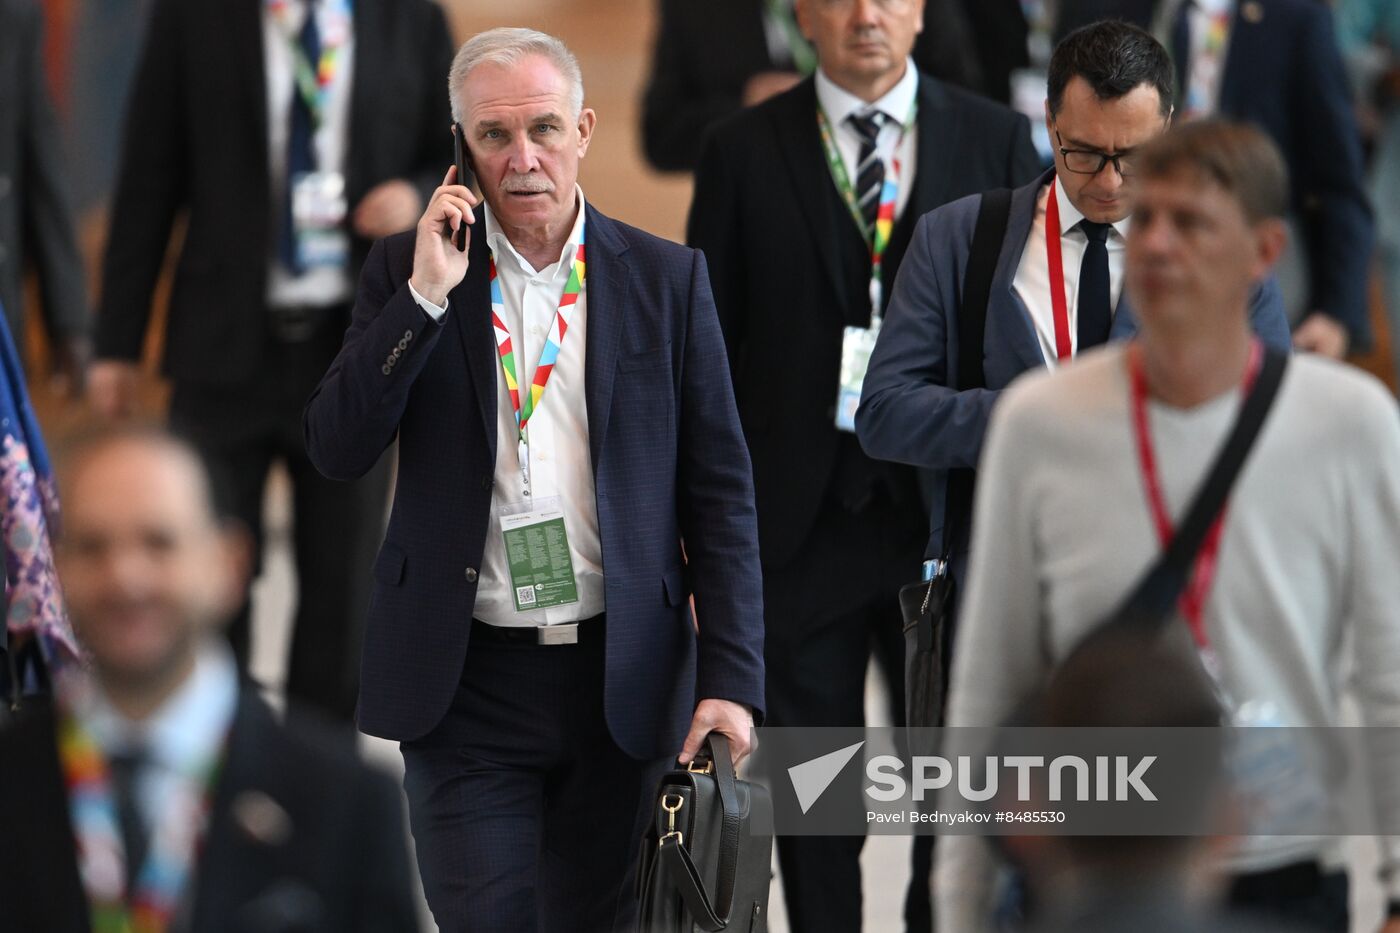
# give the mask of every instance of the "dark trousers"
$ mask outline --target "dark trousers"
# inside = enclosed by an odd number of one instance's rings
[[[1227,897],[1228,906],[1240,912],[1263,920],[1273,920],[1290,929],[1347,933],[1350,927],[1348,876],[1345,871],[1323,871],[1316,862],[1303,862],[1264,872],[1236,876],[1231,882]]]
[[[927,533],[922,513],[897,509],[882,496],[856,514],[834,502],[818,520],[801,559],[776,571],[765,568],[766,681],[767,727],[863,726],[864,722],[865,676],[873,650],[890,684],[892,721],[903,724],[903,632],[897,597],[898,586],[917,578],[919,559]],[[778,836],[776,843],[792,933],[853,933],[861,929],[862,903],[859,857],[864,841],[863,836]],[[847,769],[823,798],[835,801],[859,794],[860,768]],[[774,794],[791,793],[783,781],[773,781]],[[926,870],[922,890],[928,892]]]
[[[637,917],[636,873],[642,833],[666,760],[639,762],[619,749],[608,732],[603,709],[604,647],[600,630],[604,619],[581,623],[579,644],[543,646],[472,639],[457,694],[444,720],[423,739],[402,744],[410,818],[425,895],[441,933],[631,933]]]
[[[206,458],[223,509],[251,532],[260,567],[263,548],[263,497],[269,471],[275,461],[284,463],[290,475],[293,491],[293,544],[298,592],[286,681],[288,699],[347,723],[352,719],[358,692],[358,667],[374,557],[382,536],[388,497],[389,460],[387,456],[366,476],[350,484],[325,479],[310,462],[305,451],[301,417],[306,398],[334,356],[338,335],[330,333],[304,344],[271,346],[256,384],[230,387],[176,384],[171,400],[170,423],[172,430],[190,440]],[[250,647],[250,608],[247,601],[228,628],[228,637],[243,670],[247,669]]]

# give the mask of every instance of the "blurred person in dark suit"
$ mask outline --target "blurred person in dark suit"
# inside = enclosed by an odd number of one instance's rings
[[[816,68],[816,53],[798,25],[791,0],[715,0],[703,4],[687,0],[660,0],[651,71],[642,104],[642,141],[648,161],[661,171],[693,171],[705,130],[744,107],[751,106],[793,87]],[[983,80],[966,15],[958,0],[926,0],[922,31],[917,36],[911,53],[917,66],[926,74],[969,89],[983,90]]]
[[[0,0],[0,303],[15,344],[23,351],[25,334],[22,295],[23,274],[28,265],[37,273],[45,330],[56,366],[69,380],[74,391],[80,388],[89,351],[90,324],[84,282],[85,269],[77,247],[69,191],[70,179],[61,148],[61,138],[48,91],[42,58],[42,12],[35,0]]]
[[[862,452],[849,424],[838,426],[838,390],[842,389],[843,343],[853,328],[869,335],[877,325],[918,217],[946,202],[989,188],[1024,184],[1039,171],[1025,117],[920,72],[909,53],[926,17],[920,0],[798,0],[797,19],[817,50],[820,70],[791,90],[717,125],[701,150],[687,239],[706,253],[754,469],[761,556],[764,570],[768,709],[772,726],[852,726],[864,723],[864,681],[873,643],[884,657],[895,696],[902,698],[903,647],[897,590],[917,576],[928,528],[915,473],[907,467],[876,463]],[[855,931],[861,923],[860,837],[780,837],[777,842],[788,907],[796,929]],[[911,896],[913,928],[927,909],[927,842],[920,841]]]
[[[441,930],[630,931],[635,924],[638,842],[666,761],[690,763],[708,733],[724,734],[736,761],[747,755],[753,722],[764,710],[761,587],[750,471],[703,255],[611,219],[586,198],[576,179],[596,126],[577,60],[559,39],[531,29],[499,28],[476,35],[459,49],[447,80],[467,162],[482,188],[478,199],[450,167],[415,230],[377,242],[367,262],[343,348],[305,409],[310,457],[329,477],[358,477],[399,437],[399,471],[387,535],[376,562],[357,719],[362,731],[399,741],[424,890]]]
[[[451,41],[440,8],[426,0],[239,0],[158,0],[153,11],[127,117],[122,163],[106,254],[90,395],[99,413],[109,418],[130,414],[136,403],[138,368],[159,277],[178,219],[188,224],[175,262],[162,369],[173,382],[169,424],[202,449],[220,486],[229,489],[233,513],[261,539],[264,484],[273,462],[284,463],[292,479],[294,543],[299,593],[288,665],[287,693],[308,704],[349,721],[356,699],[356,668],[374,550],[382,530],[387,491],[388,460],[358,483],[330,483],[310,465],[301,436],[300,413],[306,399],[332,360],[349,319],[354,280],[373,239],[412,227],[439,178],[449,114],[443,78],[451,55]],[[246,607],[229,628],[236,655],[247,664],[249,629]]]
[[[1371,347],[1368,294],[1369,267],[1376,228],[1365,190],[1361,141],[1329,4],[1318,0],[1072,0],[1062,5],[1058,33],[1101,18],[1121,18],[1154,32],[1171,53],[1177,71],[1178,121],[1216,114],[1261,126],[1284,153],[1291,180],[1290,224],[1294,234],[1289,252],[1279,264],[1278,275],[1298,348],[1337,358]]]
[[[0,922],[6,929],[69,933],[139,930],[211,933],[329,933],[415,930],[416,916],[399,794],[388,777],[373,772],[320,733],[282,726],[251,685],[241,684],[229,649],[216,632],[241,601],[248,564],[246,537],[221,525],[212,503],[207,475],[193,449],[161,432],[131,429],[91,440],[73,455],[64,483],[65,527],[58,554],[65,596],[91,663],[90,671],[71,670],[53,704],[31,705],[0,734],[0,820],[7,842],[0,846]]]
[[[1011,74],[1030,65],[1028,42],[1030,29],[1021,0],[960,0],[969,25],[969,34],[974,45],[982,77],[981,88],[986,95],[1002,103],[1011,104]]]

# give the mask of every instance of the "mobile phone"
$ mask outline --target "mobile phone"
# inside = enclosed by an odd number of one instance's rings
[[[468,185],[469,174],[468,169],[470,158],[464,139],[464,132],[460,123],[453,122],[452,129],[457,184]],[[459,226],[454,236],[454,241],[459,251],[466,251],[466,226],[464,222]]]

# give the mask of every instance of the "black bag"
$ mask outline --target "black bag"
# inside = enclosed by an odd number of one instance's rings
[[[952,557],[968,526],[973,498],[974,474],[970,468],[950,471],[945,496],[942,553],[932,578],[901,587],[899,598],[904,624],[906,675],[906,721],[909,728],[935,727],[941,725],[945,688],[946,642],[951,631],[955,591],[951,567]],[[959,341],[957,376],[952,387],[962,390],[984,387],[983,348],[986,313],[994,275],[1009,218],[1012,192],[1006,188],[984,193],[976,222],[964,279],[958,327]]]
[[[772,804],[767,788],[736,778],[725,737],[711,733],[696,761],[687,769],[668,772],[660,782],[654,816],[644,838],[638,876],[640,898],[639,933],[685,933],[726,931],[757,933],[766,930],[772,854]]]

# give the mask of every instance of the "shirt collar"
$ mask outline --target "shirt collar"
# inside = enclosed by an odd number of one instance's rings
[[[75,713],[100,747],[108,754],[124,751],[134,744],[144,744],[149,760],[165,769],[192,775],[207,766],[225,740],[237,707],[238,679],[236,665],[227,646],[211,641],[199,649],[192,673],[166,702],[143,722],[133,722],[116,709],[96,685],[80,694],[75,703]]]
[[[1065,235],[1084,219],[1084,215],[1075,207],[1065,191],[1063,185],[1055,184],[1054,189],[1058,204],[1061,237]],[[1110,225],[1120,238],[1126,239],[1130,225],[1131,213],[1122,219]]]
[[[488,245],[496,256],[508,255],[514,258],[519,267],[533,275],[538,273],[510,242],[488,205],[483,201],[482,206],[485,217],[485,229]],[[561,251],[559,259],[560,263],[574,255],[583,235],[586,204],[581,187],[576,182],[575,189],[578,208],[574,224],[567,241]]]
[[[850,115],[876,108],[901,123],[906,120],[913,106],[918,86],[918,70],[911,58],[906,60],[905,73],[899,82],[873,104],[869,104],[837,85],[819,67],[815,77],[815,86],[819,104],[833,126],[842,126]]]

